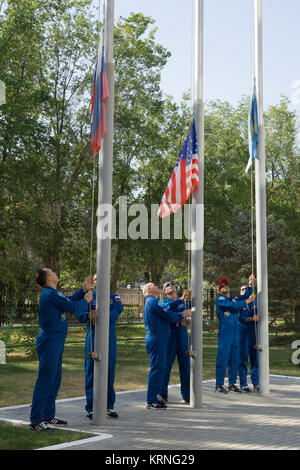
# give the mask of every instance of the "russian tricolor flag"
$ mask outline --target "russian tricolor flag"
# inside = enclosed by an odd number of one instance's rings
[[[101,51],[101,55],[99,54],[96,65],[93,88],[91,110],[92,121],[91,128],[92,152],[93,154],[101,149],[101,139],[105,136],[106,132],[106,121],[105,104],[105,100],[109,98],[109,92],[107,80],[105,59],[104,52],[104,45],[98,49]]]

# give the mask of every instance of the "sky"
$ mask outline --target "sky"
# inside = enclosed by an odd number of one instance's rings
[[[236,105],[244,94],[251,95],[254,61],[254,0],[204,0],[204,101],[220,99]],[[263,28],[263,102],[265,111],[270,105],[278,105],[281,95],[287,96],[291,102],[291,109],[295,109],[300,115],[300,62],[299,58],[300,44],[300,0],[262,0]],[[192,60],[193,0],[115,0],[115,22],[120,16],[127,17],[132,12],[140,12],[153,18],[157,28],[156,39],[172,53],[162,74],[162,91],[172,96],[179,103],[183,93],[192,88]],[[101,11],[104,1],[100,0]],[[94,0],[98,6],[99,0]]]

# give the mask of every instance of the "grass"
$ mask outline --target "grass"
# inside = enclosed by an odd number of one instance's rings
[[[146,387],[149,366],[149,362],[144,343],[145,330],[143,325],[120,325],[117,330],[118,342],[118,352],[115,385],[116,391],[121,391],[142,388]],[[18,348],[7,355],[7,364],[0,366],[0,407],[30,403],[38,371],[38,363],[37,358],[30,358],[26,357],[22,348]],[[84,346],[85,332],[84,327],[70,328],[64,352],[62,384],[59,392],[58,399],[80,396],[84,396]],[[300,367],[291,363],[291,358],[293,351],[291,347],[292,342],[285,344],[278,344],[278,336],[270,335],[270,373],[296,376],[300,376]],[[203,336],[203,379],[213,379],[215,375],[215,363],[217,348],[217,334],[205,332]],[[170,380],[170,384],[179,383],[179,374],[177,361],[175,361]],[[77,343],[67,344],[74,341]]]
[[[118,352],[115,385],[116,391],[121,391],[146,388],[149,366],[149,362],[144,343],[145,330],[143,325],[119,325],[117,329],[118,343]],[[0,366],[0,407],[10,406],[30,403],[38,371],[38,359],[26,357],[24,348],[17,348],[7,354],[7,364]],[[64,350],[62,383],[59,392],[58,399],[84,396],[84,349],[85,331],[84,327],[70,328]],[[0,450],[32,449],[84,438],[81,432],[79,436],[72,432],[57,430],[48,434],[33,433],[19,426],[0,424]],[[270,334],[270,373],[282,375],[300,376],[300,367],[290,362],[293,351],[291,347],[293,338]],[[215,375],[215,364],[217,349],[217,334],[205,332],[203,336],[203,380],[213,379]],[[179,374],[177,361],[175,361],[170,380],[170,384],[179,383]]]
[[[80,432],[68,431],[55,429],[53,432],[41,433],[28,431],[27,427],[20,424],[0,423],[0,450],[32,450],[59,444],[87,438],[91,437],[91,434]]]

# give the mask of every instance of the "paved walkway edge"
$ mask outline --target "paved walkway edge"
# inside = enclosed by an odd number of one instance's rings
[[[34,450],[60,450],[66,448],[79,446],[79,445],[91,443],[102,440],[111,438],[114,436],[111,434],[107,434],[82,430],[78,429],[62,427],[58,428],[53,427],[56,429],[66,430],[76,432],[82,432],[93,435],[93,437],[64,443],[45,447],[36,449]],[[12,423],[12,424],[29,425],[29,422],[14,419],[4,418],[0,418],[0,421]],[[18,405],[0,408],[0,412],[7,410],[12,410],[29,407],[32,405],[30,404],[25,404],[23,405]],[[85,399],[85,396],[79,397],[69,398],[57,400],[57,403],[76,401],[80,400]],[[121,395],[133,393],[147,390],[145,389],[136,389],[138,390],[121,391],[116,393],[116,395]],[[296,379],[300,380],[300,377],[294,376],[287,376],[276,374],[270,374],[270,377],[278,377],[283,378]],[[213,379],[203,381],[203,383],[212,383],[216,381]],[[180,383],[175,385],[170,385],[169,388],[180,387]]]
[[[56,429],[69,431],[76,432],[80,432],[93,435],[93,437],[74,441],[67,442],[36,449],[34,450],[59,450],[71,447],[94,442],[99,441],[113,437],[113,435],[109,434],[94,432],[83,430],[78,429],[61,427],[57,428],[53,426],[50,426]],[[0,421],[7,422],[12,424],[23,425],[29,425],[29,422],[13,419],[4,418],[0,418]]]

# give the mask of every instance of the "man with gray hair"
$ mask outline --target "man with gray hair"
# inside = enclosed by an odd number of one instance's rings
[[[150,359],[150,369],[148,379],[146,409],[163,409],[167,407],[164,401],[159,400],[158,396],[161,391],[166,372],[167,358],[167,352],[170,333],[170,324],[183,321],[183,319],[191,316],[191,310],[185,310],[182,312],[175,312],[159,305],[160,288],[153,283],[147,283],[142,289],[143,294],[146,299],[144,310],[144,323],[147,331],[145,339],[146,349]]]
[[[189,348],[188,332],[187,329],[186,321],[171,324],[167,355],[167,368],[162,390],[161,390],[160,394],[163,400],[166,402],[168,401],[168,387],[172,368],[176,355],[178,360],[181,388],[181,393],[183,402],[190,404],[190,358],[186,353]],[[160,306],[176,312],[181,312],[186,310],[191,298],[191,289],[186,289],[181,297],[178,297],[177,287],[172,280],[164,283],[163,288],[163,292],[167,299],[160,301]]]

